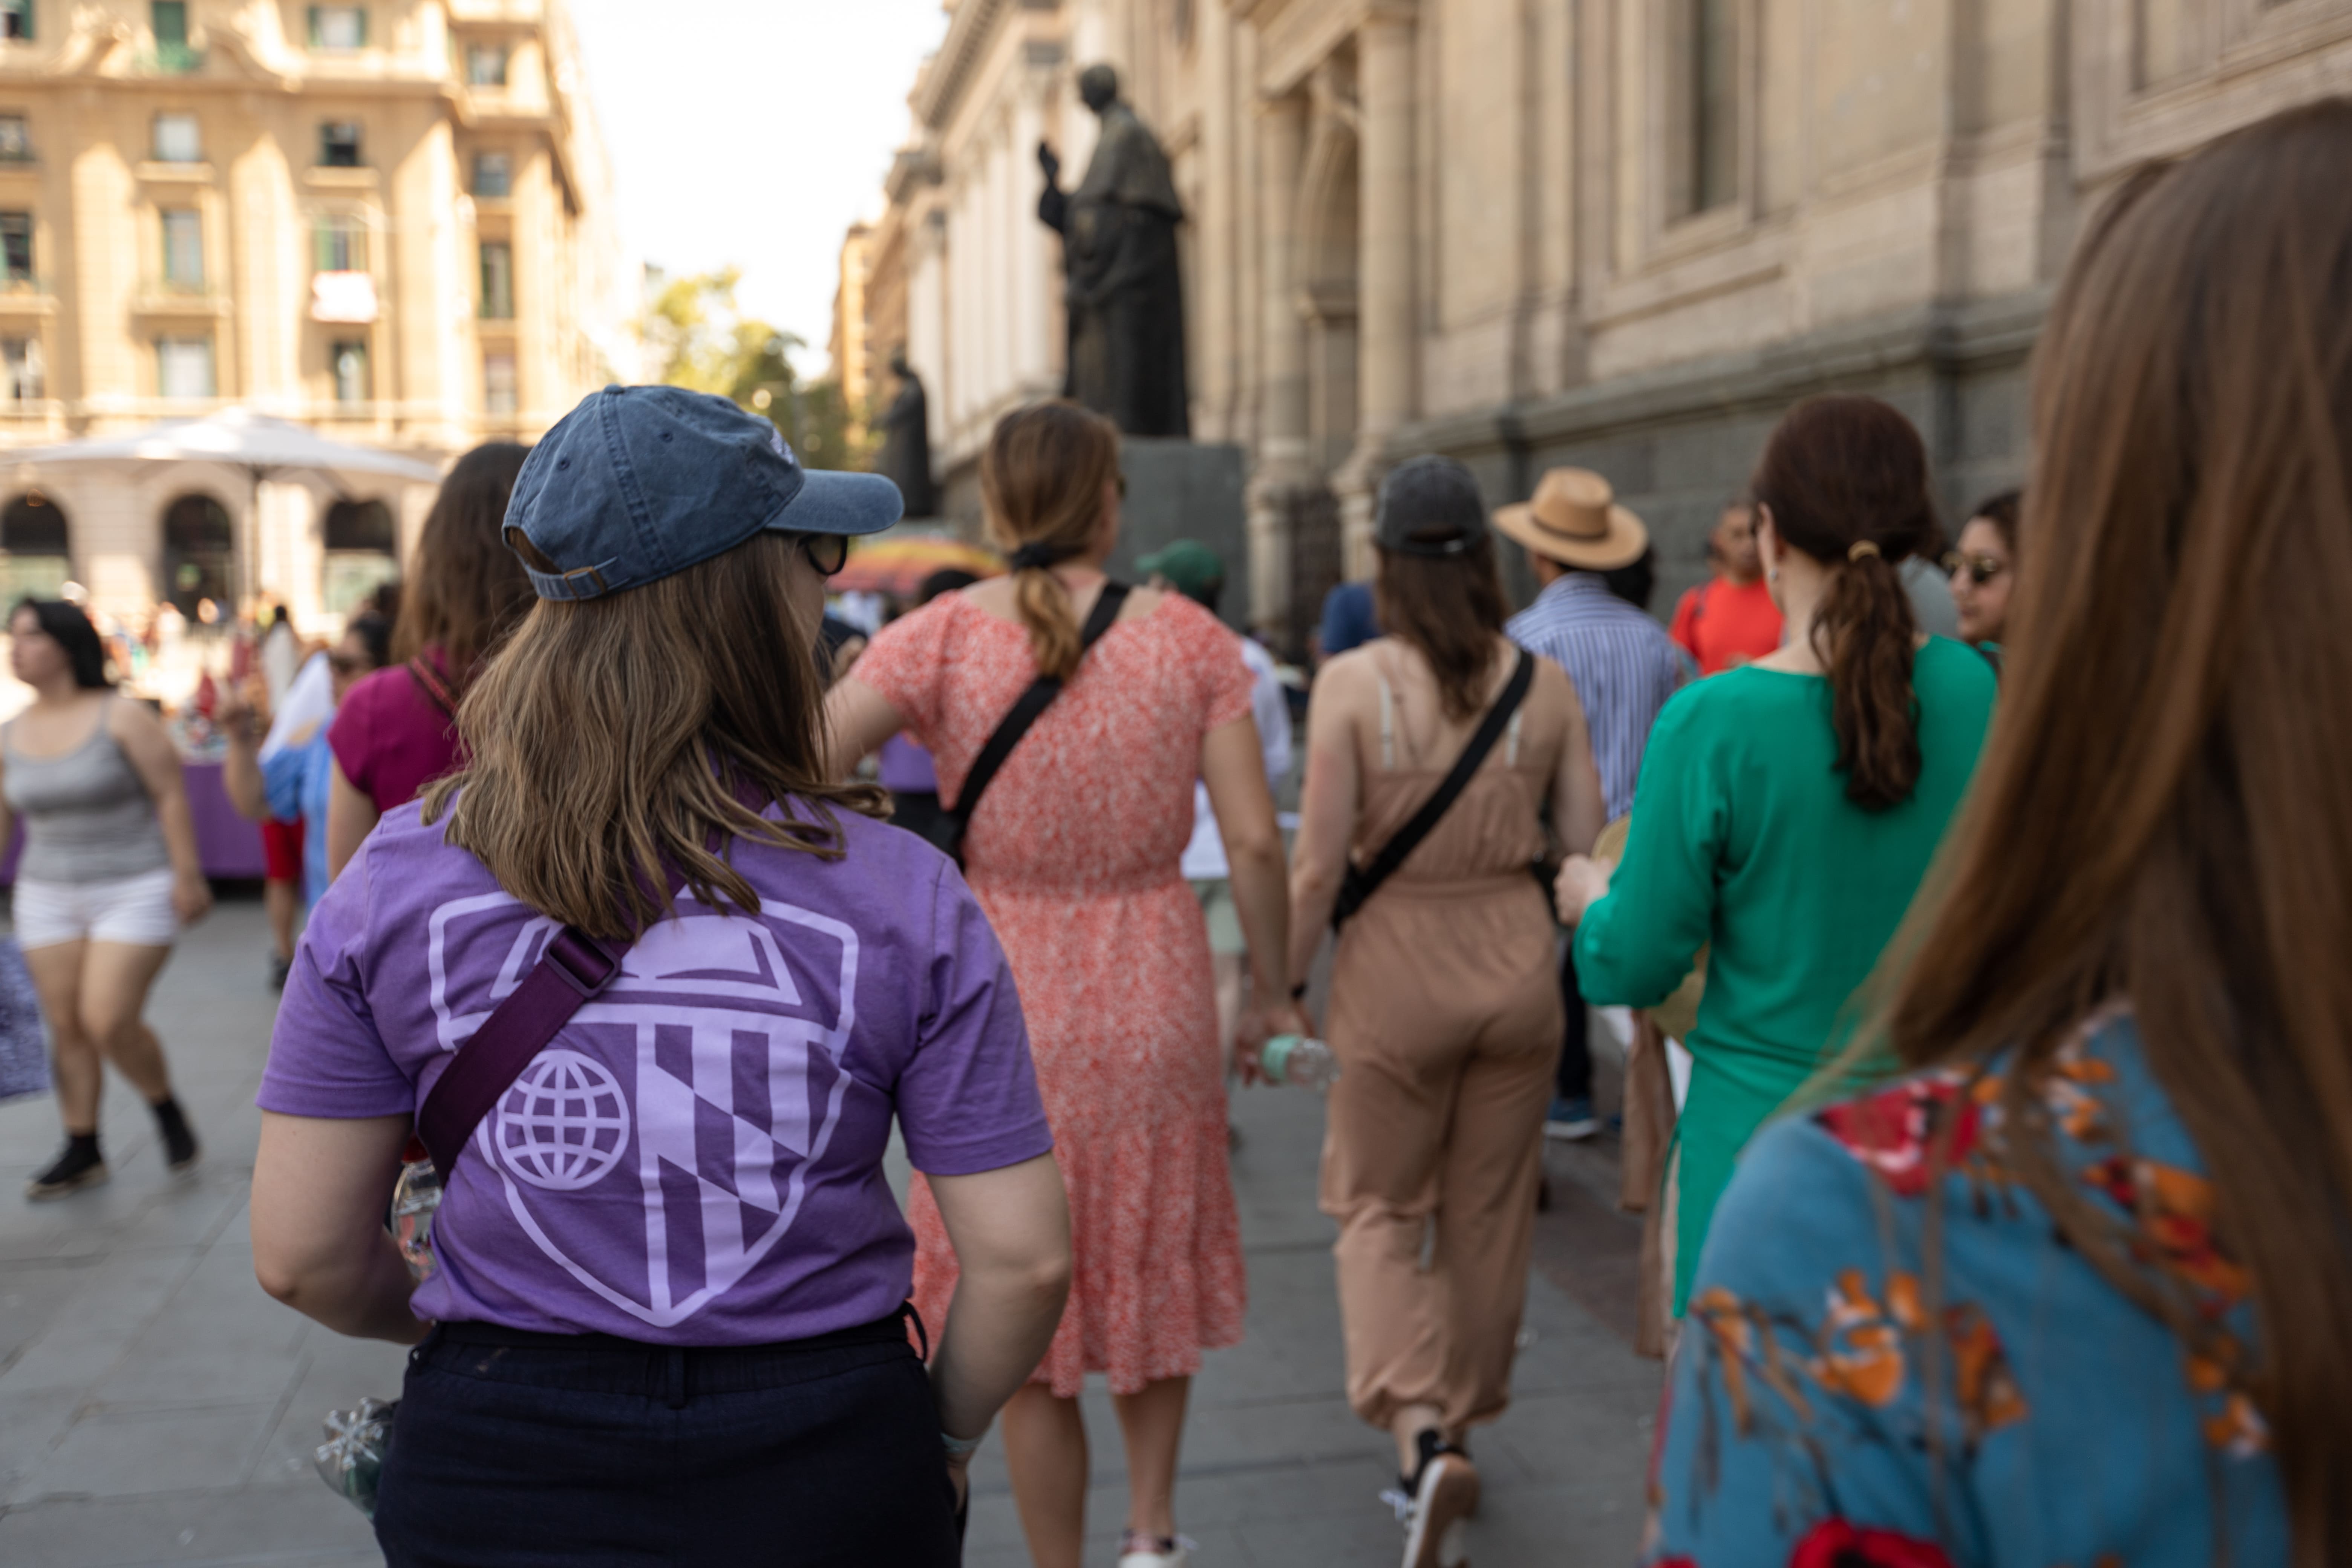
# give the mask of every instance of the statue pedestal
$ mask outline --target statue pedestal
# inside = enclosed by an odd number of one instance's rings
[[[1180,538],[1193,540],[1213,549],[1226,563],[1226,581],[1219,609],[1223,621],[1239,630],[1246,626],[1251,607],[1251,559],[1245,500],[1245,460],[1240,446],[1197,444],[1181,438],[1122,437],[1122,466],[1128,487],[1121,510],[1120,540],[1108,569],[1117,579],[1139,584],[1145,578],[1134,563]]]

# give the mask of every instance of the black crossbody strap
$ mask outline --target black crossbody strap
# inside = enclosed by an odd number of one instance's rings
[[[1065,684],[1059,677],[1041,676],[1025,690],[983,746],[962,784],[956,805],[948,810],[955,840],[959,842],[983,793],[1028,730],[1060,694]],[[1081,658],[1115,623],[1130,591],[1126,584],[1107,581],[1082,630]]]
[[[1473,779],[1530,690],[1535,672],[1533,658],[1522,648],[1511,677],[1453,768],[1429,800],[1383,847],[1369,867],[1349,863],[1330,921],[1336,932],[1402,864],[1435,827]]]

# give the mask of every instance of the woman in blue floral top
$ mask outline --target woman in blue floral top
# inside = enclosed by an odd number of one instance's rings
[[[2046,324],[2036,369],[2032,472],[2020,544],[2032,563],[2011,616],[2005,689],[1971,804],[1902,938],[1874,1040],[1914,1070],[1852,1099],[1817,1099],[1751,1143],[1717,1213],[1693,1287],[1656,1458],[1647,1561],[1660,1568],[2194,1568],[2352,1562],[2352,100],[2293,110],[2126,183],[2086,237]]]

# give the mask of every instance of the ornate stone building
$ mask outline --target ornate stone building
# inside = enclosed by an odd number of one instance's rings
[[[530,439],[603,380],[633,374],[634,282],[624,274],[604,163],[563,0],[386,0],[323,5],[272,0],[0,0],[0,447],[47,444],[236,405],[304,423],[328,436],[440,461],[490,436]],[[339,615],[390,562],[430,494],[323,498],[288,484],[253,488],[195,468],[104,479],[64,468],[34,476],[0,453],[0,566],[17,590],[80,579],[100,608],[131,618],[160,598],[247,588],[287,602],[305,623]]]
[[[992,417],[1060,384],[1056,253],[1034,216],[1041,137],[1082,165],[1089,121],[1073,98],[1075,69],[1099,58],[1120,67],[1131,99],[1169,145],[1185,202],[1195,436],[1244,444],[1253,458],[1253,615],[1269,627],[1295,618],[1340,571],[1366,571],[1371,487],[1400,454],[1441,449],[1473,462],[1495,503],[1526,496],[1544,467],[1575,461],[1604,471],[1658,535],[1667,592],[1701,574],[1701,534],[1787,404],[1822,389],[1871,390],[1903,405],[1927,436],[1948,509],[2021,473],[2023,369],[2053,286],[2084,218],[2138,162],[2177,153],[2289,103],[2352,89],[2352,0],[951,0],[948,39],[914,87],[915,132],[892,177],[890,217],[910,236],[906,273],[911,356],[934,388],[935,445],[953,497]]]

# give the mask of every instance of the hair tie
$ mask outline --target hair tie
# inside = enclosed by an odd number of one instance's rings
[[[1849,548],[1848,562],[1858,563],[1866,558],[1883,558],[1883,553],[1879,545],[1874,542],[1865,539],[1855,542]]]
[[[1036,542],[1021,546],[1009,556],[1009,567],[1015,573],[1031,570],[1047,570],[1075,552],[1066,546],[1044,542]]]

